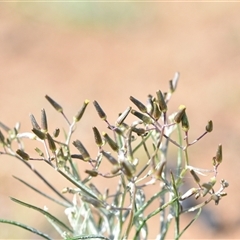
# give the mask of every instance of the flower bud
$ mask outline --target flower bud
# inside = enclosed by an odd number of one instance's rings
[[[52,152],[55,152],[56,151],[56,147],[55,143],[53,139],[48,132],[46,135],[47,137],[49,148]]]
[[[28,115],[30,116],[30,120],[33,128],[36,129],[40,130],[41,129],[36,120],[33,114]]]
[[[153,113],[153,99],[152,95],[149,94],[147,100],[147,107],[146,105],[147,109],[147,111],[151,116]]]
[[[82,155],[78,154],[71,154],[71,158],[84,160]]]
[[[48,130],[47,120],[46,113],[44,109],[42,109],[41,112],[41,130],[42,128],[43,132],[47,132]]]
[[[171,80],[170,79],[169,84],[170,93],[173,93],[174,91],[173,81]]]
[[[147,133],[145,129],[143,128],[139,128],[133,127],[132,130],[134,132],[139,136],[145,135]]]
[[[209,122],[208,120],[208,124],[207,124],[205,129],[206,129],[207,132],[212,132],[213,128],[213,123],[211,119]]]
[[[1,129],[0,131],[0,142],[4,145],[5,143],[5,139],[4,134],[3,136]]]
[[[180,74],[179,72],[176,72],[172,80],[173,90],[175,91],[177,87],[177,84],[179,80]]]
[[[165,101],[164,97],[161,91],[159,90],[160,91],[156,92],[157,96],[157,102],[158,100],[159,107],[162,112],[166,112],[167,110],[167,105]]]
[[[54,138],[57,138],[59,136],[60,130],[59,128],[58,128],[54,130],[53,134]]]
[[[93,101],[93,104],[99,116],[102,120],[106,120],[107,118],[106,114],[105,113],[100,106],[97,101]]]
[[[98,174],[99,173],[95,170],[85,170],[85,173],[89,174],[91,177],[96,177]]]
[[[38,129],[34,128],[33,127],[32,131],[36,136],[42,140],[44,140],[46,137],[46,133],[43,132]]]
[[[116,122],[117,127],[118,126],[122,125],[122,124],[128,115],[132,108],[130,107],[129,107],[122,113],[121,113]]]
[[[131,110],[131,113],[137,117],[141,120],[146,124],[151,124],[152,123],[152,119],[149,117],[141,113],[134,110]]]
[[[56,102],[50,97],[47,95],[45,95],[45,97],[49,102],[55,109],[56,110],[59,112],[63,113],[63,108]]]
[[[218,163],[216,164],[220,164],[222,161],[222,146],[223,145],[219,144],[216,154],[216,156],[215,161]]]
[[[0,123],[0,127],[7,132],[9,132],[11,129],[7,126],[1,122]]]
[[[229,185],[229,184],[226,180],[222,179],[221,180],[220,182],[223,188],[227,188]]]
[[[102,138],[97,128],[95,127],[92,128],[93,130],[95,141],[98,146],[102,146],[103,144]]]
[[[184,112],[184,113],[181,120],[182,126],[183,131],[187,132],[189,129],[190,128],[187,115],[186,116],[186,112]]]
[[[142,113],[147,113],[147,109],[145,105],[140,102],[140,101],[135,98],[131,96],[130,95],[130,99],[137,107]]]
[[[29,158],[30,158],[28,154],[22,150],[18,149],[16,152],[21,158],[25,160],[29,160]]]
[[[174,117],[174,121],[177,123],[180,123],[182,120],[182,118],[185,113],[186,107],[184,105],[180,105],[179,108],[179,110]]]
[[[108,159],[109,162],[114,165],[118,165],[118,161],[110,154],[108,152],[102,151],[103,156]]]
[[[112,149],[112,150],[117,151],[118,151],[118,147],[117,143],[112,140],[107,133],[103,132],[102,134],[104,137],[104,138],[109,145]]]
[[[195,181],[195,182],[199,184],[200,183],[200,179],[193,169],[191,169],[190,172],[193,177]]]
[[[38,148],[35,148],[35,151],[38,153],[40,157],[44,157],[44,153]]]
[[[131,166],[130,162],[124,160],[120,162],[122,163],[121,164],[123,172],[124,172],[128,179],[132,178],[133,177],[134,169],[132,165]]]
[[[88,104],[89,104],[89,100],[86,99],[83,104],[82,108],[80,110],[76,115],[76,117],[75,115],[73,119],[74,121],[75,122],[81,121],[80,120],[82,117]]]
[[[161,116],[161,112],[156,102],[154,100],[153,105],[153,113],[152,114],[153,118],[157,121]]]
[[[90,160],[90,156],[88,152],[83,145],[79,140],[77,140],[73,142],[73,144],[79,151],[82,155],[84,161],[88,161]]]

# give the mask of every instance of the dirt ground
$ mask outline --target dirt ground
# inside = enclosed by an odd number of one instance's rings
[[[66,115],[73,116],[81,106],[84,99],[98,100],[105,109],[111,121],[115,121],[117,114],[130,105],[129,96],[132,95],[143,101],[149,93],[153,94],[160,89],[164,91],[168,89],[168,82],[176,71],[180,71],[180,82],[171,102],[171,111],[175,111],[181,103],[186,105],[191,127],[190,139],[194,140],[202,133],[208,120],[212,119],[214,123],[214,131],[190,149],[190,156],[192,164],[199,167],[208,167],[219,143],[223,144],[224,161],[219,170],[219,179],[224,178],[229,182],[228,194],[217,207],[212,203],[206,209],[202,217],[183,235],[182,239],[240,239],[239,181],[240,157],[240,113],[239,109],[240,97],[240,26],[239,3],[117,3],[34,3],[0,3],[0,82],[1,86],[0,103],[0,121],[12,127],[20,120],[22,131],[30,131],[29,112],[39,118],[41,109],[46,108],[51,129],[66,127],[64,120],[49,105],[43,96],[47,94],[57,100],[66,110]],[[23,164],[10,157],[0,156],[0,218],[14,219],[51,232],[50,228],[42,216],[11,201],[10,196],[42,206],[47,205],[52,213],[57,209],[17,181],[11,175],[23,178],[41,189],[45,187]],[[83,119],[79,126],[76,138],[83,138],[90,149],[94,150],[92,138],[88,133],[95,124],[102,126],[92,106],[88,109],[88,118]],[[37,237],[22,230],[6,225],[0,224],[0,239],[32,239]],[[45,173],[48,178],[52,179],[58,189],[62,189],[67,184],[54,172],[40,163],[36,163],[36,168]],[[30,151],[36,146],[26,141],[26,148]],[[191,220],[191,216],[185,216],[183,226]],[[158,226],[152,228],[151,236],[154,237]]]

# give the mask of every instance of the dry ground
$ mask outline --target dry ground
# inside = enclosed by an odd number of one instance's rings
[[[181,72],[178,90],[170,103],[173,111],[181,104],[186,104],[191,126],[190,138],[193,140],[201,134],[208,120],[212,119],[214,123],[214,131],[190,150],[192,163],[199,167],[209,166],[218,144],[223,143],[224,161],[220,169],[220,178],[226,178],[230,184],[228,195],[217,207],[211,204],[201,219],[184,235],[182,239],[239,239],[240,235],[239,185],[240,153],[240,112],[239,108],[240,98],[240,26],[239,3],[134,3],[90,4],[80,3],[75,6],[68,4],[6,3],[0,5],[0,78],[1,88],[0,101],[1,121],[13,127],[17,121],[21,121],[23,132],[31,128],[28,116],[30,112],[39,117],[41,107],[46,109],[52,130],[56,126],[65,126],[64,122],[44,99],[45,94],[50,95],[65,107],[67,115],[73,116],[86,98],[92,100],[97,99],[105,109],[112,121],[116,119],[117,114],[126,108],[130,103],[128,99],[131,94],[144,101],[147,95],[159,89],[165,91],[168,87],[168,80],[172,78],[176,70]],[[0,217],[26,222],[36,227],[46,222],[42,217],[10,201],[9,196],[14,197],[43,206],[45,201],[13,179],[12,175],[24,178],[39,187],[45,187],[22,164],[11,158],[0,156]],[[92,150],[92,137],[87,133],[96,122],[95,114],[92,107],[88,109],[88,116],[94,116],[81,122],[77,138],[84,138],[86,143]],[[33,239],[33,236],[13,227],[0,224],[0,238],[4,239],[23,238]],[[59,190],[67,184],[60,180],[56,174],[40,164],[37,164],[38,169],[43,169],[48,177],[54,179]],[[190,215],[184,218],[185,223],[190,220]],[[158,229],[152,228],[152,237]],[[27,148],[31,150],[34,146],[30,144]]]

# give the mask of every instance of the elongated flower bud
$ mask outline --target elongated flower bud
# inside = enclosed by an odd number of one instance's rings
[[[182,126],[183,131],[187,132],[189,129],[190,128],[188,118],[186,114],[186,112],[184,112],[184,113],[181,120]]]
[[[223,145],[219,144],[216,154],[215,162],[216,161],[219,165],[222,161],[222,146]]]
[[[90,156],[88,152],[81,142],[78,140],[77,140],[73,142],[73,144],[79,151],[81,153],[84,160],[84,161],[88,161],[90,160]]]
[[[99,116],[102,120],[106,120],[107,118],[107,116],[100,106],[97,101],[93,101],[93,105],[94,105]]]
[[[0,129],[0,142],[3,144],[5,144],[5,138]]]
[[[78,115],[74,116],[73,120],[76,122],[80,121],[80,120],[82,117],[88,104],[89,104],[89,100],[86,99],[83,104],[82,108],[80,110],[77,114]]]
[[[50,97],[47,95],[45,95],[45,97],[49,102],[55,109],[56,110],[59,112],[63,113],[63,108],[56,102]]]
[[[176,72],[172,80],[173,90],[175,91],[176,90],[180,75],[180,73],[178,72]]]
[[[209,122],[208,120],[208,124],[206,126],[206,131],[208,132],[212,132],[213,128],[213,123],[211,119]]]
[[[130,107],[129,107],[122,113],[121,113],[116,122],[117,127],[118,126],[122,125],[122,124],[128,115],[132,108]]]
[[[151,124],[152,123],[152,119],[149,117],[141,113],[134,110],[131,110],[131,113],[137,117],[145,123],[147,124]]]
[[[46,133],[49,148],[52,152],[55,152],[56,151],[56,147],[55,143],[53,139],[48,132],[47,135]]]
[[[0,123],[0,127],[7,132],[9,132],[11,129],[7,126],[1,122]]]
[[[176,114],[174,118],[174,120],[176,123],[180,123],[182,120],[183,116],[185,113],[186,107],[184,105],[180,105],[179,110]]]
[[[95,170],[85,170],[85,173],[89,174],[91,177],[94,177],[98,176],[98,172]]]
[[[59,128],[58,128],[54,130],[53,135],[56,139],[59,135],[60,131],[60,129]]]
[[[22,150],[18,149],[16,152],[21,158],[25,160],[29,160],[29,158],[30,158],[28,154]]]
[[[48,127],[46,113],[44,109],[42,109],[41,112],[41,127],[44,132],[47,132],[48,131]]]
[[[71,158],[84,160],[82,155],[78,154],[71,154]]]
[[[145,105],[140,102],[140,101],[135,98],[131,96],[130,95],[130,99],[137,107],[142,113],[147,113],[147,109]]]
[[[117,151],[118,151],[118,147],[117,143],[112,140],[107,133],[103,132],[102,135],[103,133],[104,138],[109,145],[112,149],[112,150]]]
[[[108,152],[102,151],[103,156],[106,158],[107,158],[107,159],[110,163],[114,165],[118,165],[118,161],[110,154]]]
[[[30,116],[30,120],[33,128],[36,129],[40,130],[41,129],[36,120],[33,114],[28,115]]]
[[[169,80],[169,85],[170,93],[173,93],[174,91],[173,81],[171,80]]]
[[[146,134],[146,130],[143,128],[139,128],[133,127],[132,130],[134,132],[139,136],[141,136],[145,134]]]
[[[161,91],[160,90],[156,93],[157,95],[157,99],[159,106],[159,107],[162,112],[166,112],[167,110],[167,105],[165,101],[164,97]]]
[[[127,161],[121,161],[121,164],[123,172],[124,172],[128,179],[132,178],[133,177],[134,169],[132,165]]]
[[[161,110],[159,108],[157,103],[155,102],[153,102],[153,111],[152,115],[155,120],[157,121],[161,116]]]
[[[44,153],[38,148],[35,148],[35,151],[38,153],[40,157],[44,157]]]
[[[153,96],[149,94],[147,100],[147,107],[146,105],[147,109],[147,111],[151,116],[153,113],[153,104],[154,100],[153,102]]]
[[[193,169],[191,169],[190,172],[193,177],[195,181],[195,182],[199,184],[200,183],[200,179]]]
[[[44,140],[46,138],[46,134],[38,129],[33,128],[32,130],[35,135],[42,140]]]
[[[102,146],[103,144],[102,138],[97,128],[95,127],[93,127],[93,130],[95,141],[98,146]]]

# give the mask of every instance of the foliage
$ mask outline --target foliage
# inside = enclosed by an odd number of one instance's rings
[[[141,239],[148,239],[149,219],[158,214],[159,218],[159,233],[156,239],[165,239],[171,222],[175,221],[175,239],[179,239],[182,235],[201,213],[201,209],[212,200],[217,205],[225,194],[224,189],[229,185],[225,180],[221,180],[219,190],[214,190],[218,173],[218,168],[222,161],[222,145],[218,146],[212,161],[212,169],[201,169],[191,165],[188,155],[189,147],[196,143],[204,136],[213,130],[212,120],[208,122],[204,133],[191,143],[188,137],[190,128],[185,106],[181,105],[175,113],[168,115],[168,103],[176,89],[179,77],[178,72],[170,82],[169,92],[164,93],[157,91],[156,96],[148,95],[146,106],[131,95],[130,99],[136,108],[129,107],[118,116],[114,125],[109,122],[106,114],[97,101],[92,102],[99,116],[105,123],[111,135],[105,132],[101,134],[95,125],[92,132],[98,151],[94,159],[81,140],[76,139],[71,143],[76,126],[83,116],[90,101],[85,100],[80,110],[73,118],[72,122],[68,119],[60,105],[50,97],[46,95],[48,102],[66,119],[68,126],[68,130],[64,135],[63,140],[59,140],[60,132],[58,127],[52,135],[48,130],[48,122],[45,110],[41,110],[41,124],[39,125],[34,116],[30,115],[32,127],[32,132],[21,133],[18,125],[11,129],[1,122],[1,129],[6,132],[5,136],[0,130],[0,140],[2,147],[1,155],[11,155],[23,163],[54,192],[60,199],[56,199],[36,188],[22,179],[15,177],[19,181],[36,192],[64,207],[66,215],[69,221],[69,226],[62,220],[49,213],[47,209],[43,209],[11,197],[12,201],[37,211],[44,215],[63,239],[127,239],[131,237],[136,240]],[[64,178],[68,179],[69,185],[60,192],[42,174],[36,170],[32,164],[35,160],[40,160],[54,169]],[[95,179],[105,179],[109,181],[116,179],[117,184],[113,193],[108,189],[104,192],[100,192],[94,184]],[[25,151],[23,142],[25,137],[42,143],[42,149],[36,148],[36,156],[31,156]],[[45,233],[31,227],[15,221],[0,219],[0,222],[15,225],[37,234],[46,239],[53,239]],[[169,170],[168,151],[170,144],[174,145],[178,156],[174,172]],[[197,211],[195,216],[186,227],[180,229],[181,214]],[[179,191],[184,185],[189,186],[183,179],[188,173],[196,184],[183,194]],[[183,208],[182,203],[191,196],[202,201],[187,209]],[[83,178],[79,173],[75,160],[87,163],[88,167],[85,171],[87,177]],[[156,193],[152,197],[145,194],[148,187],[154,184],[158,186]],[[109,173],[101,167],[106,160],[113,167]],[[199,175],[212,174],[207,182],[202,182]],[[158,208],[148,213],[149,206],[157,202]],[[133,115],[135,119],[132,123],[127,123],[128,115]],[[173,139],[172,134],[176,130],[178,134],[178,140]],[[65,194],[72,195],[72,201],[66,198]],[[13,145],[16,141],[19,149],[14,149]],[[143,159],[148,159],[143,166]]]

